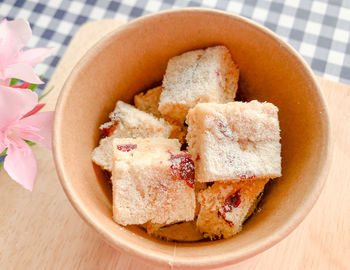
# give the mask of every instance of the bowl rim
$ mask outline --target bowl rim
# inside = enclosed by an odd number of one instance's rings
[[[73,206],[80,216],[92,227],[110,244],[114,247],[146,260],[154,262],[162,265],[166,264],[180,266],[203,267],[216,267],[239,262],[254,256],[273,246],[290,234],[305,218],[315,204],[325,184],[330,166],[331,138],[330,122],[328,110],[323,93],[320,88],[311,69],[306,62],[293,47],[283,40],[275,33],[263,26],[245,17],[227,12],[208,8],[194,7],[161,11],[143,16],[125,24],[119,26],[96,42],[84,55],[74,67],[63,86],[57,101],[55,112],[55,117],[53,129],[53,155],[56,168],[61,184],[66,195]],[[262,238],[252,245],[246,246],[244,252],[229,252],[209,257],[193,258],[169,257],[156,251],[145,250],[120,239],[106,230],[103,225],[91,216],[87,207],[77,198],[76,193],[65,176],[65,170],[60,150],[58,146],[60,145],[60,128],[62,124],[60,114],[68,97],[69,90],[79,71],[92,57],[96,56],[112,37],[118,33],[126,30],[130,27],[135,27],[155,17],[165,16],[170,13],[194,13],[209,13],[229,17],[247,24],[266,34],[278,42],[292,55],[301,63],[314,86],[325,112],[323,121],[325,126],[325,137],[326,147],[325,151],[326,155],[321,161],[322,168],[317,183],[307,199],[303,207],[298,211],[294,212],[290,219],[273,234],[268,237]]]

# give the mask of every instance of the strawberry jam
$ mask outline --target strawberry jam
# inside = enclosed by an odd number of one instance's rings
[[[254,175],[250,176],[245,175],[241,175],[240,178],[241,179],[243,180],[248,179],[248,180],[253,179],[257,176]]]
[[[241,199],[240,190],[237,190],[236,192],[226,198],[224,204],[218,212],[218,216],[223,218],[230,226],[234,226],[234,224],[230,221],[226,219],[226,214],[227,212],[231,212],[233,208],[237,208],[241,203]]]
[[[101,137],[104,137],[111,136],[116,128],[117,124],[113,124],[115,125],[110,125],[106,127],[102,128],[100,128],[101,133]]]
[[[228,205],[231,206],[231,209],[229,210],[232,210],[232,206],[235,208],[237,208],[241,203],[241,201],[240,190],[237,191],[233,194],[228,197],[225,201],[224,205]]]
[[[191,159],[191,155],[186,153],[176,154],[175,155],[171,153],[170,152],[170,156],[169,160],[172,163],[171,167],[173,175],[180,178],[180,179],[185,180],[187,185],[192,188],[194,188],[194,184],[195,168],[193,160]]]
[[[125,152],[131,152],[129,151],[133,150],[137,148],[137,145],[135,144],[125,144],[123,145],[117,145],[117,149],[120,151]]]

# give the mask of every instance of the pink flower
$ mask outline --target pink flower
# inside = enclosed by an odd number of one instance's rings
[[[18,19],[11,21],[4,20],[0,24],[0,85],[8,86],[11,78],[16,78],[28,82],[38,84],[43,83],[33,70],[33,66],[41,62],[52,53],[52,48],[38,48],[22,51],[23,48],[27,43],[31,37],[32,33],[28,22],[22,19]]]
[[[36,93],[28,89],[17,89],[0,85],[0,153],[7,148],[7,155],[4,162],[4,168],[12,179],[20,184],[25,188],[32,191],[37,171],[37,162],[33,153],[29,145],[23,140],[29,140],[47,148],[51,148],[52,127],[54,112],[36,112],[42,108],[43,104],[38,104],[38,97]]]

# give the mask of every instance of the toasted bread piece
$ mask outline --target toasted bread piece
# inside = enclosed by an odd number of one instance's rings
[[[198,196],[199,192],[204,190],[208,187],[206,182],[197,182],[199,181],[195,182],[195,187],[196,203],[195,216],[197,217],[199,212],[200,206],[199,202],[198,201]]]
[[[265,185],[269,179],[258,179],[253,181],[253,180],[234,182],[225,181],[223,182],[216,182],[210,187],[198,193],[198,200],[200,204],[200,209],[197,221],[197,226],[200,232],[204,233],[204,237],[212,239],[228,238],[241,231],[243,222],[251,215],[260,199]]]
[[[194,221],[190,221],[186,222],[183,222],[170,225],[157,228],[156,230],[153,230],[149,232],[148,233],[156,237],[167,241],[190,242],[195,242],[204,239],[203,235],[198,230]]]
[[[188,113],[187,121],[189,126],[187,136],[188,150],[191,154],[196,166],[196,181],[204,182],[221,181],[234,181],[247,180],[257,178],[272,178],[281,176],[281,156],[280,133],[277,107],[270,103],[264,102],[252,101],[247,103],[239,102],[233,102],[225,104],[203,103],[198,104],[192,109]]]
[[[190,221],[194,219],[195,203],[194,180],[194,166],[189,154],[180,151],[180,145],[177,139],[154,138],[138,139],[117,138],[113,140],[114,166],[112,173],[113,201],[113,217],[116,222],[122,225],[141,224],[148,222],[155,224],[170,224],[183,221]]]
[[[158,110],[159,99],[162,91],[162,86],[158,86],[158,87],[153,88],[146,91],[146,93],[138,93],[140,94],[134,96],[134,101],[136,108],[143,111],[151,114],[158,118],[161,118],[161,114]]]
[[[186,126],[182,125],[182,126],[175,124],[171,124],[172,128],[171,132],[169,136],[169,138],[171,138],[178,139],[181,144],[184,144],[186,142],[187,128]]]
[[[100,126],[100,130],[105,132],[108,137],[101,139],[98,147],[95,148],[92,154],[92,160],[103,169],[108,171],[112,171],[113,163],[113,159],[112,142],[114,138],[136,138],[159,137],[163,137],[168,138],[172,129],[171,125],[162,119],[158,119],[152,115],[139,110],[133,106],[118,100],[114,111],[110,115],[111,121]]]
[[[158,118],[162,118],[162,116],[159,111],[158,108],[159,101],[160,95],[162,91],[162,86],[159,86],[152,89],[148,90],[144,93],[143,92],[135,96],[134,97],[134,101],[136,108],[137,108],[143,111],[151,114]],[[173,121],[171,122],[170,123],[172,128],[169,137],[170,138],[178,139],[179,140],[181,144],[185,143],[185,140],[187,132],[187,127],[185,127],[183,123],[180,125]]]
[[[203,102],[225,103],[233,101],[237,90],[239,71],[232,59],[229,50],[224,46],[210,47],[204,50],[196,50],[184,53],[169,60],[163,82],[163,90],[160,96],[159,105],[159,110],[163,117],[170,122],[176,122],[179,126],[184,124],[188,110],[193,107],[198,103]]]

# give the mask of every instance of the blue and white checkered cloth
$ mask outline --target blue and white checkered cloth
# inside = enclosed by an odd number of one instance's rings
[[[350,0],[231,0],[194,0],[190,1],[180,0],[124,0],[118,1],[96,0],[0,0],[0,19],[6,18],[10,19],[23,18],[30,22],[33,32],[33,36],[28,47],[46,46],[56,48],[54,56],[48,59],[42,64],[37,67],[38,74],[43,74],[45,81],[49,79],[63,54],[71,38],[81,25],[88,21],[97,20],[105,18],[115,18],[127,21],[143,15],[166,9],[193,6],[199,6],[219,9],[246,17],[264,25],[276,33],[293,46],[305,59],[317,75],[325,78],[350,84]]]

